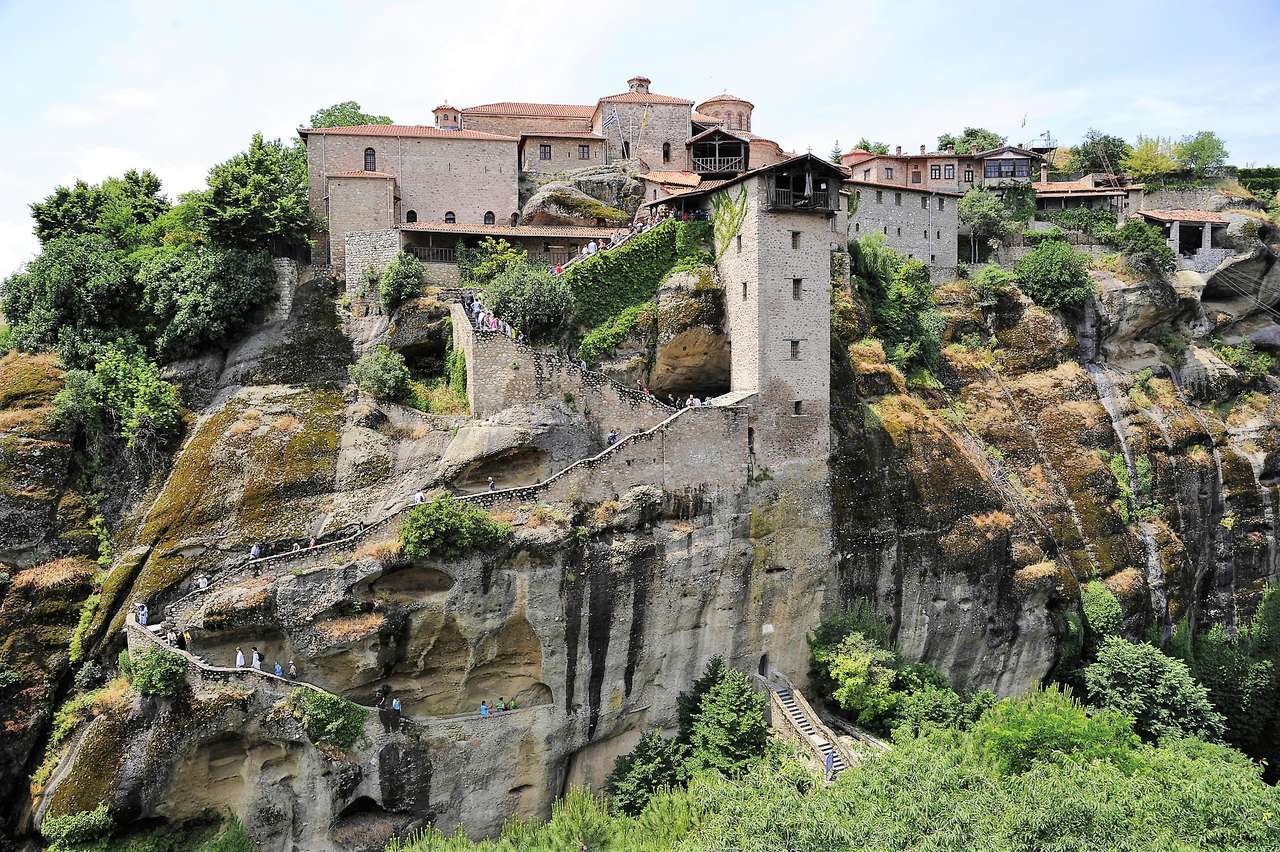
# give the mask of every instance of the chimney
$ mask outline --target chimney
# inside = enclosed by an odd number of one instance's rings
[[[926,153],[926,146],[922,144],[921,146],[920,144],[920,154],[923,155]]]
[[[1048,182],[1048,174],[1049,168],[1047,163],[1042,162],[1040,169],[1040,182]]]
[[[630,92],[637,93],[649,93],[649,86],[651,81],[648,77],[638,76],[628,80],[628,88]]]
[[[946,152],[949,154],[955,154],[955,145],[948,145],[946,148]]]
[[[978,152],[978,147],[976,144],[972,144],[970,150],[970,154],[975,156]]]
[[[896,155],[901,156],[902,152],[902,146],[898,145],[895,150]]]

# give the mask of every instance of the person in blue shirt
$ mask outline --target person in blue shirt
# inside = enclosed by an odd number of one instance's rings
[[[486,702],[482,701],[480,705],[479,711],[479,715],[486,718],[490,715],[490,711],[488,706]]]
[[[283,677],[283,669],[281,663],[277,660],[274,665],[274,674],[278,677]]]

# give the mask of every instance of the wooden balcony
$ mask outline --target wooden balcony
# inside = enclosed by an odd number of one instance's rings
[[[770,192],[769,199],[769,210],[813,210],[827,212],[834,212],[838,203],[838,192],[827,189],[815,189],[808,194],[796,192],[789,188],[773,187]]]
[[[745,167],[745,160],[743,156],[720,157],[696,157],[692,157],[693,169],[694,173],[705,174],[735,172],[743,171]]]
[[[405,250],[423,262],[456,264],[456,249],[452,247],[436,247],[409,245]]]

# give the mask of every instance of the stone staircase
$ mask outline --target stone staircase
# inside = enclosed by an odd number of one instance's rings
[[[824,768],[830,755],[832,770],[829,780],[833,780],[852,765],[853,757],[844,746],[840,744],[834,733],[821,721],[803,696],[789,684],[769,683],[774,705],[773,726],[788,729],[805,743]],[[783,717],[779,725],[779,714]]]

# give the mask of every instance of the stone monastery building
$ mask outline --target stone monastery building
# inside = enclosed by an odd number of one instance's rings
[[[713,97],[696,106],[693,100],[652,92],[649,78],[633,77],[626,91],[602,97],[593,105],[499,102],[459,109],[446,103],[435,108],[433,125],[379,125],[298,129],[307,146],[311,206],[329,225],[316,249],[337,270],[345,270],[348,234],[393,230],[398,244],[426,261],[432,281],[448,283],[453,277],[454,248],[460,239],[499,236],[523,245],[533,257],[554,265],[565,261],[589,241],[613,234],[604,221],[576,226],[532,224],[521,218],[521,178],[620,163],[644,177],[648,201],[696,188],[705,179],[722,179],[789,158],[775,142],[751,133],[753,104],[729,94]]]

